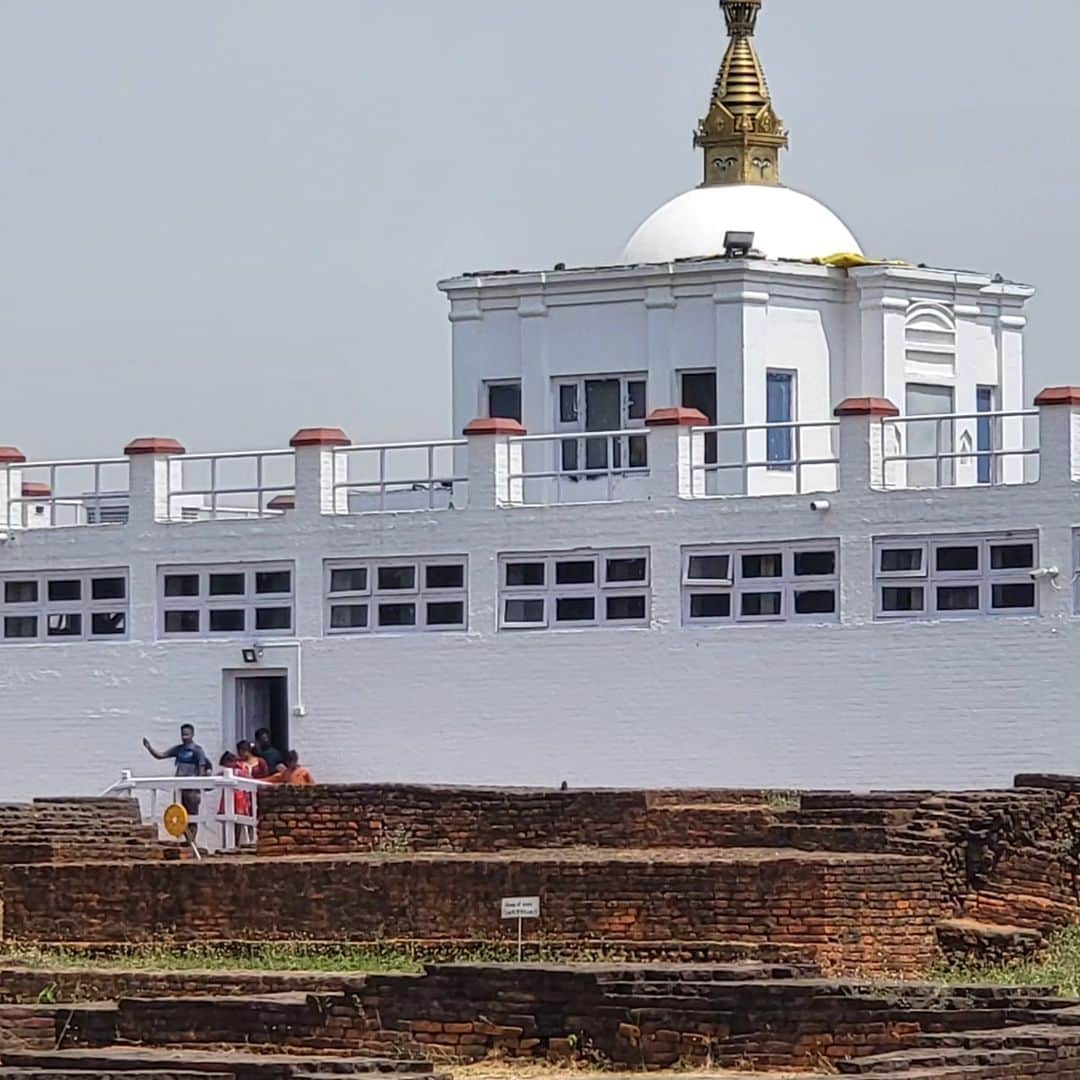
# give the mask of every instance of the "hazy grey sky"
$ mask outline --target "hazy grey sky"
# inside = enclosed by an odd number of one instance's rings
[[[436,279],[469,269],[605,263],[653,208],[699,181],[689,135],[703,110],[726,42],[716,0],[0,0],[0,443],[15,443],[34,456],[112,454],[132,435],[176,435],[195,449],[277,446],[302,424],[342,424],[357,442],[449,433],[449,331]],[[998,272],[1039,286],[1028,341],[1030,383],[1080,382],[1080,358],[1073,357],[1080,164],[1080,5],[1073,0],[767,0],[758,40],[778,108],[792,131],[785,181],[826,201],[850,224],[870,254]]]

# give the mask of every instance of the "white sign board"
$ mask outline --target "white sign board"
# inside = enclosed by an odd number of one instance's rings
[[[506,920],[519,919],[540,919],[540,897],[516,897],[514,898],[503,898],[501,902],[502,919]]]

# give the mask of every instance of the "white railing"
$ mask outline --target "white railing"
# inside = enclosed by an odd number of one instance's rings
[[[693,491],[706,495],[800,494],[836,490],[838,482],[838,422],[831,420],[815,422],[768,423],[749,425],[717,425],[693,429]]]
[[[504,496],[507,502],[522,501],[510,497],[514,490],[524,487],[523,502],[581,502],[614,501],[619,489],[628,478],[649,477],[648,452],[649,428],[609,431],[514,436],[509,441],[514,459],[521,464],[509,471]],[[537,500],[534,496],[537,482],[546,482],[554,486],[553,495]],[[539,451],[539,461],[553,463],[553,467],[535,467],[531,460],[533,448],[544,448]],[[604,481],[599,487],[607,498],[599,498],[596,481]]]
[[[343,446],[334,449],[334,504],[344,513],[416,509],[445,509],[455,507],[454,487],[467,483],[467,477],[459,471],[460,448],[469,446],[465,438],[431,441]]]
[[[7,512],[4,528],[15,529],[58,528],[107,524],[121,524],[126,521],[129,496],[129,474],[127,458],[113,459],[61,460],[6,465]]]
[[[1018,410],[882,418],[881,425],[882,478],[885,490],[971,486],[994,486],[1037,482],[1040,463],[1040,451],[1037,426],[1038,410]]]
[[[292,495],[295,489],[295,455],[293,450],[274,450],[174,455],[168,458],[168,521],[202,521],[280,517],[285,511],[269,506],[276,497]]]
[[[169,806],[182,802],[182,791],[198,791],[202,796],[198,813],[188,815],[190,823],[198,827],[197,846],[209,852],[231,851],[243,846],[253,845],[257,840],[259,790],[268,786],[265,782],[235,775],[230,769],[221,775],[200,777],[161,777],[135,778],[130,771],[124,771],[119,781],[108,788],[102,795],[126,795],[138,799],[143,823],[157,825],[160,840],[175,839],[168,834],[163,823],[164,812]],[[237,797],[240,793],[250,796],[249,812],[240,813]]]

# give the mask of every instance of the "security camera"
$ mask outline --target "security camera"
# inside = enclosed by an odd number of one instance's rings
[[[1060,571],[1058,567],[1054,566],[1052,567],[1035,569],[1029,572],[1033,581],[1055,580],[1060,576]]]
[[[816,512],[828,512],[831,508],[831,504],[830,500],[820,499],[818,500],[813,500],[810,504],[811,511]]]

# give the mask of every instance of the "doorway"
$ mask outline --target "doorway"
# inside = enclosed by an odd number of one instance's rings
[[[697,409],[705,415],[709,426],[715,426],[717,422],[717,373],[714,371],[684,372],[680,374],[681,407]],[[718,464],[718,432],[708,432],[705,436],[705,465],[714,465]]]
[[[264,727],[270,730],[272,744],[284,754],[290,747],[288,692],[288,677],[285,673],[252,675],[238,672],[225,672],[226,731],[232,728],[233,744],[243,738],[254,743],[255,732]]]

